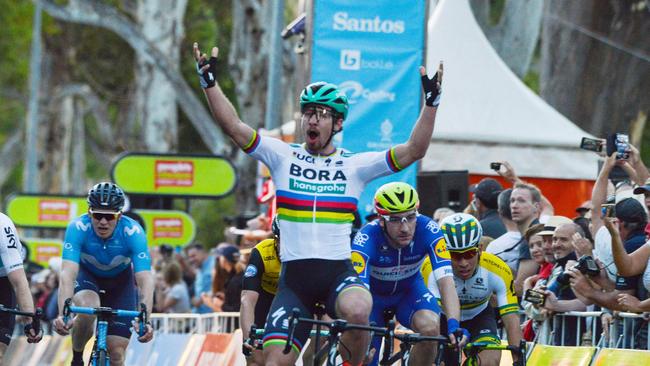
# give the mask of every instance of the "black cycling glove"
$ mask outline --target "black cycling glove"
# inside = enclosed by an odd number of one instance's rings
[[[202,60],[201,62],[197,62],[197,72],[199,75],[200,84],[203,89],[207,89],[215,86],[216,82],[216,69],[217,57],[210,57],[210,60]],[[201,72],[201,70],[205,65],[209,65],[209,67]]]
[[[432,77],[434,78],[429,78],[426,74],[421,76],[421,80],[423,88],[425,95],[425,104],[428,106],[436,107],[440,104],[441,86],[438,85],[438,72]]]

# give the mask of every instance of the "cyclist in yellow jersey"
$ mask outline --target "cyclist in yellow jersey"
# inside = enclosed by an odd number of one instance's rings
[[[447,217],[441,223],[441,229],[446,240],[451,259],[456,289],[461,305],[461,319],[460,326],[468,330],[472,337],[470,342],[487,342],[499,344],[500,340],[497,331],[496,316],[493,309],[489,304],[492,294],[496,296],[498,310],[507,331],[509,345],[518,345],[522,337],[518,312],[518,301],[514,292],[514,281],[511,271],[505,262],[492,254],[480,251],[478,244],[482,236],[482,229],[477,219],[470,215],[458,213]],[[440,298],[440,293],[435,280],[432,280],[431,263],[426,261],[422,267],[422,273],[428,288],[436,297]],[[499,365],[501,351],[481,351],[479,355],[481,366]],[[450,366],[455,364],[452,357],[446,357],[445,365]],[[523,361],[515,359],[515,365]]]
[[[252,249],[249,261],[245,271],[242,283],[240,318],[243,340],[249,339],[250,325],[254,324],[259,328],[263,327],[273,299],[277,291],[281,267],[279,252],[280,242],[280,232],[276,216],[272,222],[273,238],[263,240]],[[262,351],[255,349],[244,342],[244,346],[251,351],[251,356],[247,360],[247,365],[264,365]]]

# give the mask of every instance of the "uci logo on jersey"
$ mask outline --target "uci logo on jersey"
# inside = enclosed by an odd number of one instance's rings
[[[296,152],[294,152],[293,155],[299,160],[305,161],[305,162],[313,164],[315,163],[315,158],[311,156],[307,155],[300,154]]]
[[[351,259],[353,266],[357,273],[361,277],[365,277],[366,275],[367,264],[368,256],[363,253],[355,251],[352,251],[351,258]]]

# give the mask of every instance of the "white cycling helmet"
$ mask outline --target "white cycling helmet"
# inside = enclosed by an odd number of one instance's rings
[[[482,236],[482,228],[479,222],[474,216],[463,213],[456,213],[443,219],[440,224],[441,229],[446,241],[448,250],[453,251],[462,251],[473,247],[477,247]]]

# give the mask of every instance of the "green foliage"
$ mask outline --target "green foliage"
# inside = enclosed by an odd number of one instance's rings
[[[525,84],[527,86],[533,91],[537,94],[539,94],[540,90],[539,79],[539,74],[537,71],[533,70],[529,70],[522,80]]]
[[[209,248],[213,247],[220,242],[224,241],[224,230],[227,227],[223,220],[223,216],[232,216],[236,214],[235,199],[234,194],[219,200],[194,200],[191,205],[190,214],[195,220],[197,225],[197,231],[195,240],[200,242],[205,246]]]
[[[208,108],[197,78],[196,67],[191,51],[194,42],[198,42],[202,52],[209,54],[213,46],[219,47],[218,73],[217,78],[220,86],[231,101],[236,101],[233,83],[229,76],[227,56],[229,52],[232,26],[232,19],[231,2],[226,0],[211,1],[203,0],[189,1],[185,17],[186,36],[181,45],[181,71],[184,77],[193,88],[204,104]],[[179,117],[179,151],[197,153],[209,151],[188,119],[180,112]]]
[[[490,0],[490,12],[489,17],[490,25],[497,25],[499,22],[503,13],[503,11],[505,7],[505,2],[508,0]]]

